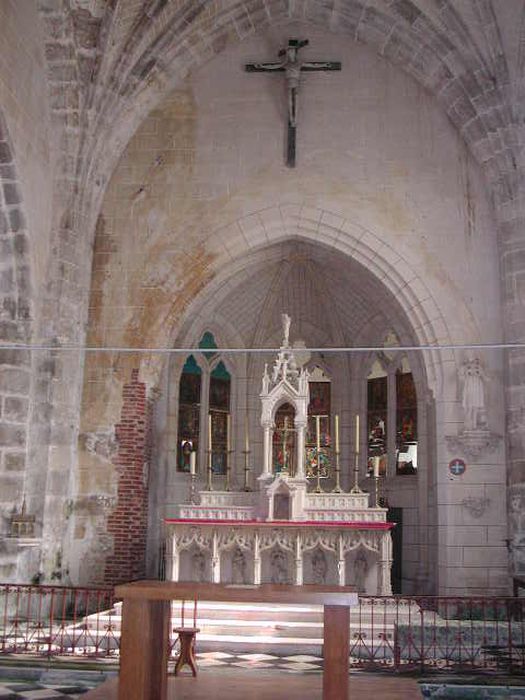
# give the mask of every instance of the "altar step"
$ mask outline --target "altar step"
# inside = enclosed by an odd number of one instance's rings
[[[287,655],[298,653],[318,655],[322,654],[323,620],[322,608],[318,606],[299,606],[239,603],[219,603],[199,601],[197,608],[197,626],[200,630],[197,639],[198,652],[218,651],[267,653],[270,649],[272,654]],[[378,599],[362,599],[360,605],[350,610],[350,643],[368,644],[373,640],[375,647],[393,645],[395,625],[417,619],[418,606],[412,602],[401,606],[392,602],[378,604]],[[117,603],[112,610],[85,618],[82,625],[92,635],[102,635],[110,626],[113,636],[120,636],[121,614],[121,604]],[[174,602],[171,623],[172,629],[182,626],[180,602]],[[193,603],[186,602],[185,607],[184,622],[186,626],[193,626]]]

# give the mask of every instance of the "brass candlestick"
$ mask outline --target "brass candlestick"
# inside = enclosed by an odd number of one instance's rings
[[[249,460],[250,450],[243,450],[244,458],[244,491],[250,491],[252,490],[249,484],[249,471],[250,473]]]
[[[336,449],[335,454],[336,461],[335,474],[336,480],[335,485],[332,491],[334,493],[342,493],[343,491],[340,484],[340,451]]]
[[[361,494],[364,492],[360,489],[359,484],[359,453],[357,450],[355,453],[354,482],[354,484],[350,492],[350,493],[355,494]]]
[[[316,474],[317,481],[316,486],[314,490],[315,493],[323,493],[323,490],[321,488],[321,484],[320,480],[321,474],[320,453],[320,448],[316,449],[317,455],[317,470],[316,468],[317,476]]]
[[[207,450],[208,459],[207,474],[207,480],[206,489],[207,491],[211,491],[213,490],[212,485],[212,450]]]

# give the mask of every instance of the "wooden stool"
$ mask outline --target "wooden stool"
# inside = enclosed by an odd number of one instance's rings
[[[180,669],[186,664],[190,666],[194,678],[197,674],[197,671],[195,659],[195,638],[200,629],[195,627],[180,627],[174,629],[174,632],[178,633],[180,645],[180,653],[175,665],[174,671],[174,675],[177,675]]]

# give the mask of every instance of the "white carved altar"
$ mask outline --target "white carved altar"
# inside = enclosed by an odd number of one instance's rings
[[[284,339],[271,371],[265,365],[260,396],[262,405],[261,426],[263,433],[263,461],[255,490],[212,490],[210,473],[207,489],[199,492],[193,502],[179,506],[178,517],[166,519],[168,542],[166,569],[168,578],[176,581],[189,580],[244,584],[275,583],[355,585],[360,593],[391,595],[390,571],[392,562],[391,525],[386,519],[387,509],[370,505],[370,494],[362,491],[356,484],[349,494],[341,491],[337,477],[335,490],[323,492],[319,480],[307,479],[305,472],[305,440],[309,399],[308,370],[298,367],[288,338],[290,319],[284,315]],[[275,473],[273,455],[276,412],[285,403],[293,408],[293,454],[287,452],[287,445],[283,443],[283,461],[279,473]],[[288,428],[284,425],[285,443]]]

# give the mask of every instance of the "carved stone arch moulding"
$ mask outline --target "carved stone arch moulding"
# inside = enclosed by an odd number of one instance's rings
[[[236,548],[237,547],[247,551],[253,551],[254,535],[254,531],[242,532],[232,530],[226,531],[221,530],[218,534],[217,539],[218,548],[222,551]]]
[[[370,551],[378,554],[380,551],[380,542],[381,534],[373,533],[367,533],[366,535],[355,532],[350,533],[344,533],[342,544],[343,555],[358,548],[361,546]]]
[[[200,548],[206,550],[211,550],[212,544],[212,534],[202,529],[196,527],[192,527],[184,531],[176,536],[176,544],[179,550],[188,549],[194,544]]]
[[[265,550],[270,549],[276,546],[289,552],[294,553],[295,549],[295,543],[296,537],[295,533],[289,533],[284,529],[279,528],[268,531],[263,531],[259,537],[259,547],[261,552]]]
[[[331,552],[337,555],[338,554],[339,540],[339,534],[336,532],[332,532],[319,532],[305,535],[302,539],[302,543],[303,551],[308,551],[313,550],[319,547],[324,550]]]

